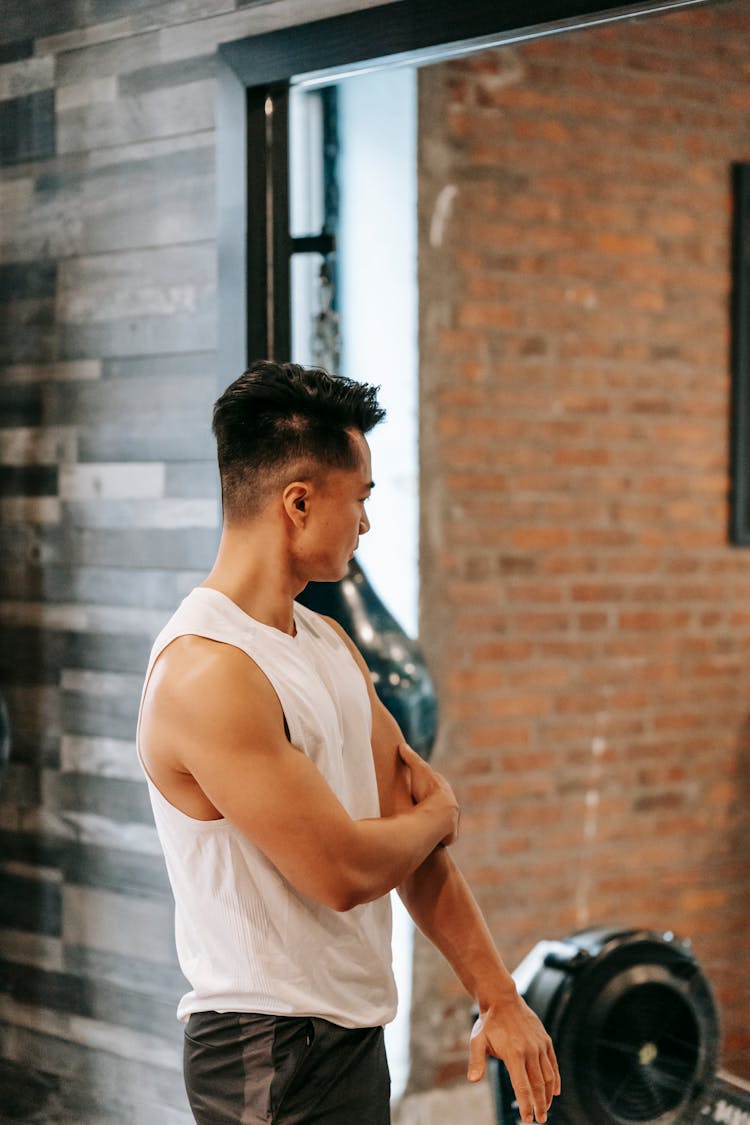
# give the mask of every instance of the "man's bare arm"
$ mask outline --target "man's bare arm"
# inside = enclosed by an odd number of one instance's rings
[[[398,886],[399,893],[413,919],[428,939],[442,952],[468,992],[480,1006],[480,1017],[472,1033],[468,1077],[475,1082],[484,1074],[487,1053],[502,1059],[507,1065],[523,1121],[545,1122],[553,1095],[560,1092],[559,1072],[552,1043],[542,1024],[518,994],[514,982],[502,960],[474,896],[447,848],[437,848]],[[327,619],[347,644],[366,678],[373,712],[372,743],[383,815],[394,815],[409,807],[430,782],[431,768],[406,746],[398,724],[378,699],[363,658],[341,627]]]
[[[523,1122],[546,1122],[552,1097],[560,1092],[559,1072],[552,1042],[537,1017],[519,996],[514,983],[495,946],[478,905],[462,874],[447,850],[438,849],[400,885],[399,893],[416,924],[444,955],[469,993],[478,1003],[480,1014],[471,1036],[468,1078],[476,1082],[484,1075],[487,1053],[503,1060],[508,1068]]]
[[[158,747],[160,754],[170,756],[174,769],[190,774],[213,806],[253,842],[297,889],[334,909],[343,910],[379,897],[402,882],[454,827],[458,812],[449,786],[433,787],[417,805],[384,819],[353,820],[310,759],[286,739],[281,706],[272,686],[254,662],[234,647],[204,639],[197,647],[193,637],[189,655],[175,641],[168,651],[170,658],[167,675],[156,664],[144,706],[142,737],[148,763],[149,747]]]

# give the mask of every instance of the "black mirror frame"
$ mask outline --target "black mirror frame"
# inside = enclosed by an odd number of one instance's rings
[[[733,171],[734,222],[733,227],[732,360],[732,393],[730,439],[731,454],[730,535],[732,543],[739,546],[750,546],[750,164],[735,164]]]
[[[712,0],[643,0],[625,5],[597,0],[471,0],[400,0],[387,4],[220,45],[218,49],[217,169],[219,338],[218,377],[221,390],[239,375],[253,357],[289,360],[288,211],[287,117],[289,85],[296,76],[393,60],[417,63],[454,45],[480,40],[510,41],[621,18],[704,4]]]

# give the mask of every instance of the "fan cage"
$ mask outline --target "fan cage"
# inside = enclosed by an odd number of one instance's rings
[[[678,1108],[686,1098],[699,1066],[701,1048],[699,1027],[691,1006],[681,994],[665,983],[653,982],[632,987],[614,1003],[594,1039],[592,1065],[593,1082],[598,1100],[613,1119],[626,1122],[640,1122],[658,1119]]]

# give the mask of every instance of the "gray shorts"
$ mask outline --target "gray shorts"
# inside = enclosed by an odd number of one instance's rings
[[[184,1077],[190,1105],[198,1125],[390,1125],[390,1081],[382,1028],[346,1029],[320,1018],[289,1017],[244,1013],[201,1012],[190,1015],[184,1039]]]

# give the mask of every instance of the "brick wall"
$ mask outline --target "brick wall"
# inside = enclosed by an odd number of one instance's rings
[[[542,937],[561,937],[591,922],[652,926],[688,935],[721,1003],[726,1066],[750,1074],[750,963],[746,933],[750,924],[750,553],[727,544],[731,162],[750,159],[750,13],[745,3],[732,2],[496,50],[420,71],[420,291],[423,639],[438,682],[444,724],[437,759],[456,784],[464,809],[459,856],[511,965]],[[466,1004],[437,956],[418,944],[414,1015],[417,1085],[447,1080],[465,1070]],[[437,993],[444,997],[439,1011],[425,1001]]]

